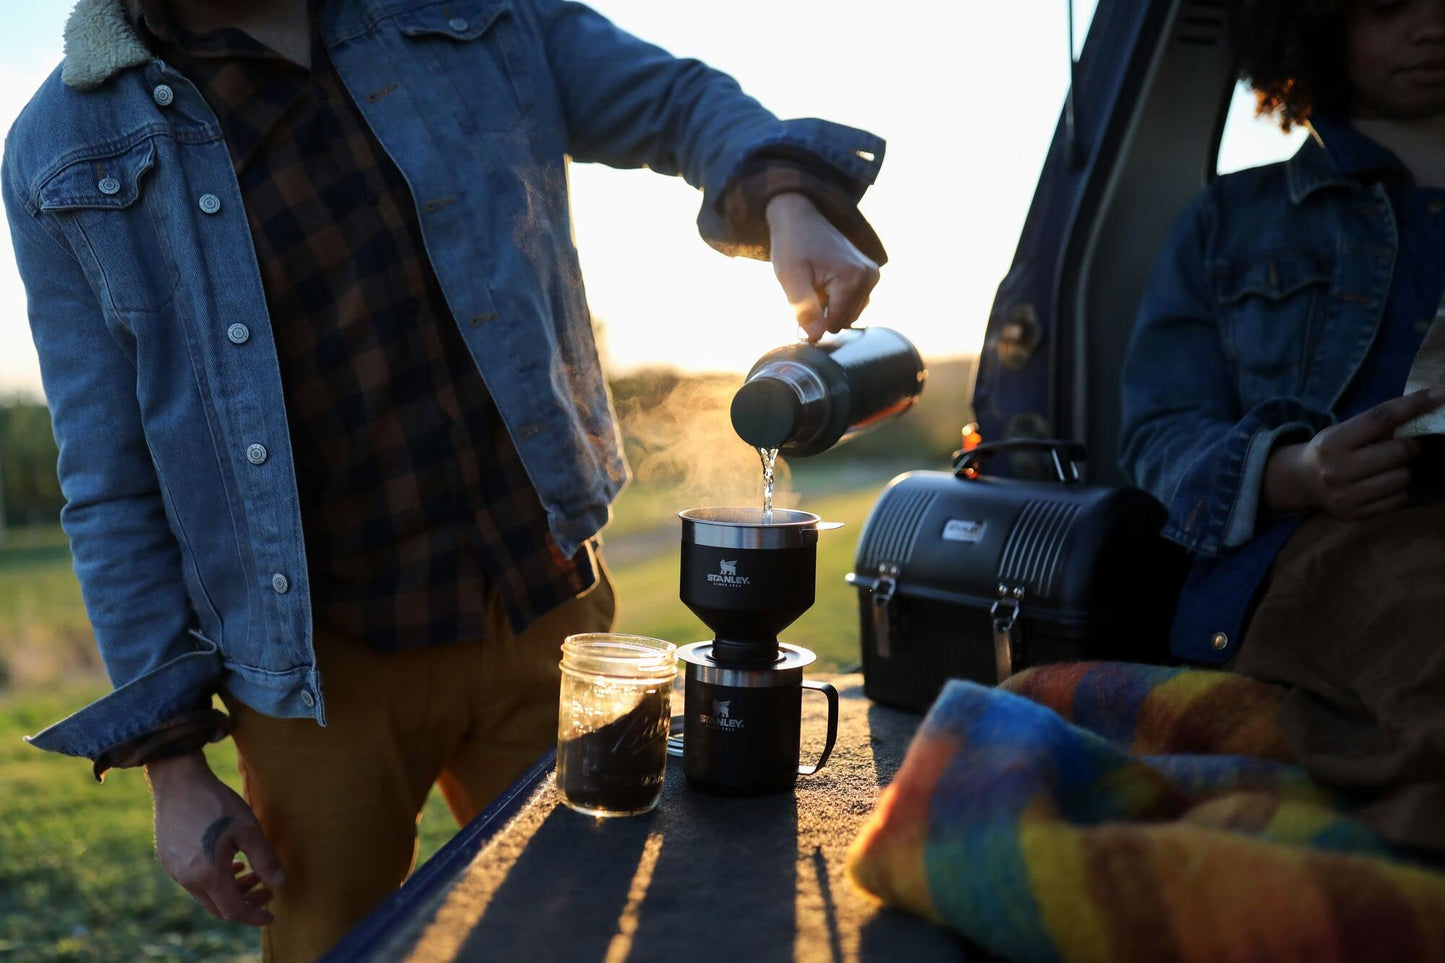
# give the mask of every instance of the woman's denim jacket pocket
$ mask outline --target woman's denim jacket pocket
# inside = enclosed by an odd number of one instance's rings
[[[1235,373],[1242,406],[1246,409],[1271,398],[1300,395],[1315,339],[1329,303],[1334,269],[1334,251],[1327,248],[1294,248],[1255,253],[1245,257],[1221,257],[1210,268],[1215,290],[1215,309],[1225,354]]]
[[[1309,140],[1292,161],[1217,178],[1182,214],[1157,263],[1141,304],[1122,379],[1124,419],[1120,455],[1125,475],[1163,501],[1170,512],[1164,534],[1201,557],[1248,543],[1259,523],[1265,464],[1276,446],[1306,440],[1335,421],[1332,409],[1369,348],[1387,292],[1396,239],[1361,214],[1360,193],[1371,189],[1337,177],[1320,145]]]

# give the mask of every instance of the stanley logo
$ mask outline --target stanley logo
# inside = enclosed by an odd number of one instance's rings
[[[728,730],[735,730],[743,728],[743,720],[732,717],[731,710],[731,700],[711,700],[712,714],[703,713],[699,714],[699,721],[704,725],[715,729]]]
[[[719,559],[720,572],[716,574],[708,574],[707,581],[712,585],[738,587],[748,586],[751,578],[737,575],[737,560],[725,560]]]

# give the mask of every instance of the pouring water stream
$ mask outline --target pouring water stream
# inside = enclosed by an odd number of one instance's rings
[[[770,449],[759,447],[758,451],[761,458],[763,473],[764,493],[762,523],[766,525],[773,523],[773,508],[775,484],[775,463],[779,452],[777,448]]]

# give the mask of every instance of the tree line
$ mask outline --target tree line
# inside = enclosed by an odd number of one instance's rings
[[[64,501],[57,479],[58,452],[51,429],[48,409],[44,403],[20,398],[0,399],[0,524],[0,528],[56,523]],[[819,463],[843,461],[891,461],[917,468],[946,457],[958,443],[958,429],[968,418],[968,400],[972,379],[972,363],[961,359],[935,365],[918,409],[884,431],[873,433],[814,460]],[[611,385],[622,426],[627,453],[635,466],[646,454],[646,442],[632,416],[664,406],[679,388],[688,384],[724,390],[730,395],[740,377],[687,377],[668,370],[651,370],[616,378]],[[719,419],[725,418],[726,404],[716,414]]]
[[[47,406],[40,402],[14,398],[0,401],[0,522],[11,527],[57,522],[63,499],[57,477],[58,450],[53,435]]]

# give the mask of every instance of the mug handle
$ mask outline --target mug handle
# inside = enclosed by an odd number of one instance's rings
[[[827,729],[825,745],[818,761],[814,766],[798,766],[799,775],[812,775],[819,771],[827,761],[834,747],[837,733],[839,706],[837,691],[830,683],[802,680],[801,685],[803,689],[821,692],[827,697],[829,708]]]

